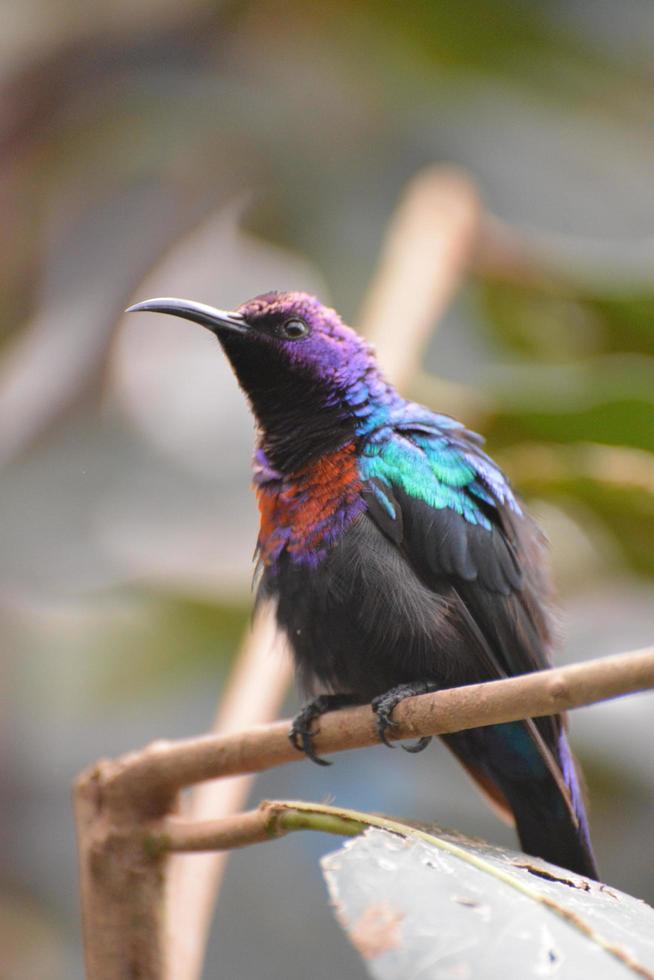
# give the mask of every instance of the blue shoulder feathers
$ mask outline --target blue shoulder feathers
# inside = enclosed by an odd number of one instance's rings
[[[522,512],[503,473],[480,448],[478,437],[450,418],[432,414],[422,407],[405,404],[401,411],[390,414],[385,425],[367,436],[359,464],[369,511],[385,533],[398,544],[409,538],[413,555],[422,560],[432,574],[457,575],[465,581],[477,580],[493,591],[507,593],[519,586],[522,574],[512,544],[515,522],[522,518]]]

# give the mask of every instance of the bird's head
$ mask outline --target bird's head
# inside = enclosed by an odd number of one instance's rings
[[[381,378],[371,349],[355,331],[343,323],[337,312],[323,305],[313,296],[300,292],[272,292],[253,298],[233,311],[223,311],[197,302],[168,298],[153,299],[132,306],[128,312],[148,311],[172,314],[202,324],[216,335],[249,400],[261,431],[261,442],[271,463],[277,468],[291,472],[322,453],[342,445],[354,435],[374,406],[390,396],[391,389]]]

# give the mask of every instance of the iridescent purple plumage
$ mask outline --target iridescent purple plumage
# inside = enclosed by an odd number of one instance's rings
[[[312,757],[311,722],[328,705],[372,700],[384,739],[393,705],[410,693],[501,678],[548,667],[551,644],[548,579],[542,536],[519,505],[503,472],[481,449],[481,439],[454,420],[403,399],[383,377],[368,344],[314,297],[293,292],[265,294],[242,305],[236,313],[217,311],[187,301],[159,300],[140,307],[185,315],[214,330],[250,402],[258,427],[254,480],[261,516],[258,550],[262,568],[258,596],[274,601],[278,623],[288,636],[302,683],[331,693],[299,716],[293,728],[294,743]],[[596,878],[583,804],[561,717],[553,716],[446,735],[445,742],[498,807],[515,820],[522,845],[528,852]]]

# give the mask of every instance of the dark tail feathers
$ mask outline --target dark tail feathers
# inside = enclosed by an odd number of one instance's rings
[[[522,848],[526,853],[534,855],[584,876],[597,880],[599,875],[591,844],[588,823],[574,760],[568,745],[565,732],[561,730],[558,746],[558,760],[565,783],[569,790],[571,807],[561,799],[561,791],[552,778],[543,780],[538,792],[533,794],[518,787],[511,791],[510,803],[516,819],[516,827]]]
[[[443,739],[499,809],[512,812],[521,846],[525,852],[582,875],[597,880],[599,876],[590,841],[588,824],[576,769],[564,731],[560,731],[555,752],[546,747],[531,723],[516,722],[463,732]]]

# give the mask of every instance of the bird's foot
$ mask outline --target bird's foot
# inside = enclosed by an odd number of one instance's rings
[[[331,765],[330,762],[318,756],[313,747],[313,740],[314,736],[313,723],[324,714],[334,710],[362,703],[362,699],[354,694],[346,693],[323,694],[308,702],[294,718],[288,737],[294,748],[303,753],[316,764],[324,766]]]
[[[391,716],[395,708],[399,703],[407,698],[438,690],[440,685],[430,681],[417,681],[399,685],[372,700],[372,708],[377,717],[377,729],[380,741],[390,748],[395,747],[387,738],[387,730],[396,725]],[[401,746],[406,752],[417,753],[423,750],[431,742],[431,736],[422,737],[414,744]]]

